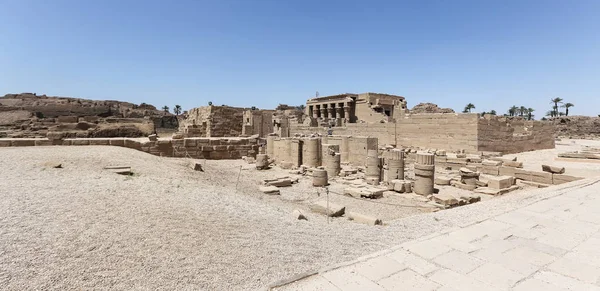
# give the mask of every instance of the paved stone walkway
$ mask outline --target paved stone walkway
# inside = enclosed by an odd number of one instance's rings
[[[330,269],[273,290],[400,290],[404,291],[417,290],[455,291],[470,290],[515,290],[522,291],[541,290],[545,291],[564,290],[600,290],[600,184],[596,179],[596,183],[520,208],[467,227],[455,229],[407,242],[388,250],[362,258],[347,265]]]

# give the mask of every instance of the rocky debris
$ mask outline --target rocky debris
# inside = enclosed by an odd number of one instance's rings
[[[502,189],[509,188],[514,185],[515,181],[515,178],[511,176],[489,176],[488,179],[488,187],[492,189]]]
[[[158,138],[157,134],[150,134],[152,135],[148,135],[149,140],[152,141],[157,141],[158,139]]]
[[[454,113],[456,112],[452,109],[448,108],[442,108],[438,107],[438,105],[431,103],[419,103],[410,110],[411,115],[412,114],[431,113]]]
[[[542,170],[545,172],[547,172],[555,174],[563,174],[565,173],[565,169],[564,167],[560,167],[548,165],[542,165]]]
[[[199,162],[193,162],[192,165],[192,169],[195,171],[199,171],[204,172],[202,164]]]
[[[289,215],[295,220],[308,220],[307,218],[300,210],[296,209]]]
[[[487,187],[483,187],[477,188],[474,192],[488,195],[492,195],[496,196],[506,194],[506,193],[520,189],[521,188],[517,185],[508,188],[500,189],[494,189]]]
[[[469,204],[481,201],[481,197],[478,195],[477,195],[470,193],[462,193],[458,196],[460,197],[459,202],[459,204],[464,205],[461,203]]]
[[[280,195],[280,191],[278,187],[274,186],[263,186],[259,188],[260,191],[266,194],[273,195]]]
[[[550,118],[550,122],[551,122],[555,125],[558,136],[563,137],[578,138],[587,139],[596,137],[600,137],[600,117],[580,116],[562,116],[560,117]]]
[[[329,203],[325,200],[320,200],[310,205],[310,208],[313,212],[322,214],[326,215],[330,217],[338,217],[344,215],[345,211],[345,206],[334,204],[330,202]]]
[[[351,220],[360,223],[368,225],[382,225],[382,220],[374,217],[353,212],[349,212],[345,215]]]
[[[452,179],[448,177],[444,176],[436,176],[434,182],[437,185],[450,185]]]
[[[131,167],[129,166],[108,166],[103,168],[111,172],[122,175],[132,175]]]

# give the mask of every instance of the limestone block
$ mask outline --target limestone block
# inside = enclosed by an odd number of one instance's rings
[[[546,188],[550,186],[549,184],[546,184],[529,181],[522,180],[518,180],[518,182],[517,184],[521,186],[523,185],[530,186],[537,188]]]
[[[53,141],[48,139],[35,139],[35,146],[48,146],[53,145]]]
[[[269,186],[284,187],[288,187],[292,185],[292,180],[288,178],[283,178],[285,179],[280,179],[273,181],[267,182],[268,187]]]
[[[443,193],[434,194],[433,197],[433,201],[442,205],[449,207],[457,206],[459,204],[459,200],[451,194],[441,192]]]
[[[565,173],[565,169],[564,167],[560,167],[548,165],[542,165],[542,171],[551,173],[556,174],[563,174]]]
[[[0,147],[10,147],[11,145],[11,140],[0,140]]]
[[[556,185],[562,184],[583,179],[584,178],[572,176],[561,174],[553,174],[553,184]]]
[[[286,170],[292,169],[293,165],[293,164],[294,163],[290,162],[283,161],[279,163],[279,167],[282,169],[288,169]]]
[[[296,209],[289,215],[295,220],[308,220],[307,218],[300,210]]]
[[[495,195],[493,196],[501,195],[520,189],[520,187],[518,186],[511,186],[511,187],[503,189],[494,189],[486,187],[478,188],[475,190],[473,190],[477,193],[485,194],[490,195]]]
[[[173,140],[177,140],[182,139],[184,138],[183,134],[179,133],[173,133],[172,138]]]
[[[465,204],[469,204],[481,201],[481,197],[478,195],[467,192],[468,193],[460,193],[459,198],[464,201],[467,203]]]
[[[489,159],[491,160],[500,161],[504,163],[504,162],[517,161],[517,157],[512,158],[498,157],[490,157]]]
[[[434,183],[437,185],[450,185],[451,179],[451,178],[444,176],[437,176],[436,178],[435,176]]]
[[[503,164],[503,166],[507,167],[522,168],[523,168],[523,162],[511,161],[504,161]]]
[[[110,141],[109,139],[109,144],[112,146],[125,146],[125,140],[123,139],[111,139]]]
[[[158,136],[156,134],[152,134],[148,136],[149,140],[152,141],[156,141],[158,140]]]
[[[508,188],[514,185],[515,180],[514,177],[510,176],[493,176],[488,178],[488,187],[492,189],[503,189]]]
[[[499,175],[504,176],[512,176],[514,177],[516,172],[516,168],[508,166],[507,167],[505,163],[504,166],[499,167]]]
[[[502,161],[492,160],[483,160],[482,165],[487,166],[500,166],[504,163]]]
[[[478,187],[475,185],[470,185],[462,183],[459,181],[451,181],[451,185],[455,187],[460,189],[472,191],[476,189]]]
[[[495,175],[495,176],[499,175],[499,166],[490,166],[482,165],[479,170],[481,171],[481,173],[489,175]]]
[[[64,133],[62,132],[55,132],[51,131],[46,134],[46,137],[51,140],[62,140],[64,137]]]
[[[260,191],[266,194],[273,195],[280,195],[280,191],[278,187],[274,186],[264,186],[259,188]]]
[[[375,217],[365,215],[353,212],[349,212],[345,215],[351,220],[360,223],[368,225],[380,225],[382,224],[382,220]]]
[[[412,185],[410,181],[402,180],[393,180],[391,183],[394,185],[393,190],[399,193],[408,193],[412,192]]]
[[[26,139],[13,139],[11,143],[11,146],[15,147],[24,146],[35,146],[35,140],[31,139],[30,140]]]
[[[129,166],[108,166],[103,168],[113,173],[119,174],[122,175],[132,175],[131,167]]]
[[[110,143],[108,139],[90,139],[89,142],[90,145],[109,145]]]
[[[192,165],[192,169],[195,171],[199,171],[204,172],[202,165],[200,162],[193,162]]]
[[[329,205],[326,200],[320,200],[310,205],[310,209],[314,212],[326,215],[332,217],[338,217],[344,215],[345,211],[345,206],[338,205],[330,202],[329,201]]]
[[[481,163],[483,160],[481,156],[477,155],[467,155],[466,158],[468,161],[469,162],[477,163]]]
[[[515,172],[515,178],[538,183],[548,184],[552,184],[552,173],[542,172],[531,171],[520,169],[517,168]]]

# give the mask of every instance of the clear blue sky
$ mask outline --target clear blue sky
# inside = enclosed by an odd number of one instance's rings
[[[420,102],[431,102],[460,111],[468,101],[474,103],[478,112],[494,109],[504,113],[512,104],[535,108],[539,118],[550,108],[549,99],[558,96],[577,105],[571,109],[572,114],[600,115],[600,0],[496,0],[407,1],[227,0],[196,1],[70,0],[0,0],[0,93],[36,92],[42,94],[151,103],[157,106],[181,104],[185,110],[208,103],[273,108],[279,103],[299,105],[319,91],[321,96],[346,92],[379,92],[406,96],[410,108]]]

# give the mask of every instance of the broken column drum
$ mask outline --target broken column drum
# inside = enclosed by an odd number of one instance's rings
[[[378,151],[376,150],[368,150],[367,152],[366,165],[366,169],[365,178],[369,180],[373,180],[377,182],[381,181],[381,162],[379,157],[378,156]]]
[[[328,186],[328,175],[326,170],[318,169],[314,169],[313,172],[313,186],[318,187]]]
[[[304,139],[303,156],[302,155],[303,160],[302,163],[309,167],[317,167],[321,165],[320,158],[320,139]]]
[[[329,154],[327,158],[325,168],[329,177],[334,177],[338,176],[341,170],[341,154],[339,153],[334,153],[333,155]]]
[[[404,151],[396,149],[390,151],[388,161],[387,159],[388,169],[386,181],[391,181],[396,179],[400,180],[404,180]]]
[[[434,154],[424,153],[417,153],[416,157],[416,161],[414,165],[415,179],[414,190],[413,188],[414,193],[421,195],[428,195],[433,194],[434,190],[435,158]]]
[[[268,155],[264,154],[259,154],[257,155],[256,156],[256,169],[261,170],[267,169],[269,165],[268,159]]]

